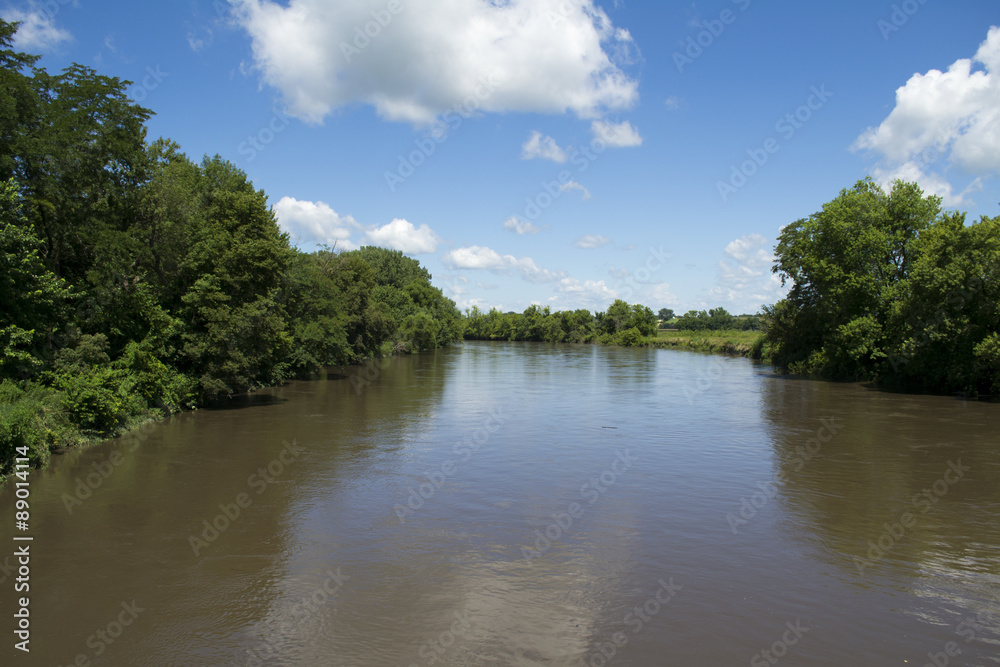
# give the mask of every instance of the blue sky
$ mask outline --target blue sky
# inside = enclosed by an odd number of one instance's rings
[[[460,305],[520,311],[532,303],[567,308],[603,309],[615,298],[682,311],[722,306],[735,313],[754,312],[783,295],[769,267],[779,228],[809,214],[863,177],[912,179],[973,219],[1000,214],[1000,27],[1000,7],[995,0],[805,3],[723,0],[678,3],[629,0],[263,0],[130,3],[77,0],[0,3],[0,16],[25,23],[16,46],[44,56],[40,64],[55,72],[74,61],[134,82],[130,95],[157,113],[149,123],[150,137],[171,137],[191,158],[219,154],[239,166],[267,193],[281,225],[304,250],[326,242],[347,249],[370,243],[402,250],[428,267],[439,287]]]

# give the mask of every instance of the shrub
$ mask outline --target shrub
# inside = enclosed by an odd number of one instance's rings
[[[0,476],[12,472],[18,447],[26,447],[31,465],[39,467],[48,463],[50,446],[61,442],[69,429],[58,409],[59,393],[32,383],[23,387],[9,380],[4,380],[0,385]]]

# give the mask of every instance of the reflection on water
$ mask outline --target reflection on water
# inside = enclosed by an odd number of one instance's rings
[[[66,454],[32,476],[32,652],[24,664],[71,664],[79,657],[93,665],[685,665],[772,664],[768,656],[796,665],[923,665],[953,642],[962,652],[950,664],[996,665],[1000,654],[1000,446],[994,426],[1000,406],[944,398],[882,394],[863,387],[780,377],[749,361],[681,352],[538,344],[470,343],[448,350],[328,373],[158,424],[136,439]],[[0,491],[0,508],[13,512],[11,485]],[[127,625],[117,623],[124,604],[140,610]]]

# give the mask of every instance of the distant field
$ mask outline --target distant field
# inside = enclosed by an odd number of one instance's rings
[[[763,351],[762,346],[755,350],[755,343],[764,335],[758,331],[727,330],[711,331],[670,330],[658,330],[656,337],[649,337],[649,344],[654,347],[671,348],[678,348],[732,354],[744,356],[760,357]]]

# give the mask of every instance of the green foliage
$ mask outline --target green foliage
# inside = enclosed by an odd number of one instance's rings
[[[822,211],[785,227],[779,237],[774,272],[792,286],[782,311],[773,315],[768,331],[778,365],[803,367],[838,378],[853,379],[875,378],[881,360],[887,356],[886,326],[894,304],[906,293],[904,283],[915,258],[914,242],[922,231],[931,226],[940,213],[940,197],[925,197],[917,185],[896,181],[888,194],[867,178],[823,206]]]
[[[656,318],[651,309],[640,304],[630,305],[620,299],[616,299],[608,308],[607,312],[595,314],[598,330],[606,334],[614,334],[627,329],[636,328],[645,336],[656,335]]]
[[[630,305],[618,299],[611,305],[606,313],[592,313],[588,310],[562,311],[553,313],[548,307],[530,306],[522,313],[502,313],[494,308],[484,314],[475,306],[466,313],[464,338],[472,340],[493,340],[585,343],[598,341],[612,345],[645,345],[645,338],[656,333],[656,318],[650,308],[640,305]]]
[[[0,382],[0,477],[12,471],[18,447],[24,447],[28,449],[30,463],[34,466],[44,465],[49,459],[49,447],[60,440],[59,434],[68,430],[65,421],[60,419],[58,392],[33,384],[21,385],[6,379]]]
[[[765,310],[767,339],[777,365],[798,372],[814,372],[841,379],[873,379],[898,388],[942,392],[997,392],[999,375],[995,343],[1000,326],[1000,217],[965,226],[963,213],[941,214],[939,197],[925,197],[917,185],[896,181],[888,194],[866,179],[825,206],[821,212],[786,227],[779,238],[774,271],[793,285],[787,298]]]
[[[696,311],[692,310],[677,319],[674,323],[675,327],[682,330],[691,331],[740,329],[744,328],[740,322],[724,308],[719,307],[708,311]]]
[[[998,375],[996,367],[990,361],[991,342],[1000,330],[1000,218],[984,218],[976,224],[964,225],[964,215],[946,215],[915,242],[917,255],[907,280],[904,294],[892,312],[889,323],[891,345],[887,361],[881,374],[890,383],[915,389],[974,392],[995,392]]]
[[[65,316],[66,303],[70,295],[65,283],[46,270],[39,256],[40,242],[24,219],[18,197],[17,184],[9,179],[0,190],[0,377],[26,378],[32,376],[42,368],[46,345],[60,319]]]
[[[133,405],[132,415],[139,415],[148,408],[157,408],[168,414],[194,406],[198,388],[197,383],[167,365],[157,356],[149,341],[136,342],[131,340],[126,347],[121,357],[114,362],[114,367],[122,372],[121,392],[126,396],[142,398],[142,402]]]

